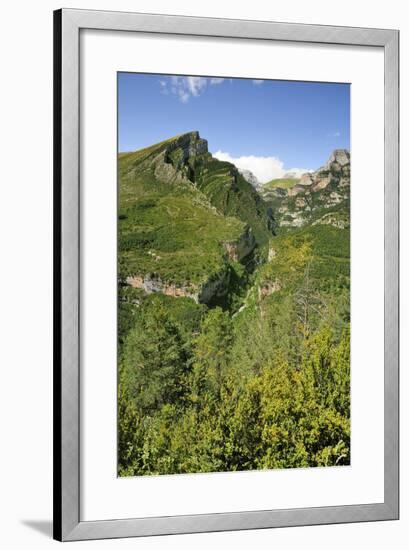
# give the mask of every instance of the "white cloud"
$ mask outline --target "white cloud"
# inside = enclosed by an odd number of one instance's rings
[[[335,132],[330,133],[329,132],[328,137],[340,137],[340,135],[341,135],[339,131],[335,131]]]
[[[221,84],[226,79],[222,78],[210,78],[191,76],[186,77],[178,76],[172,76],[159,80],[160,90],[164,95],[173,94],[183,103],[188,102],[191,97],[197,97],[201,95],[208,86],[217,85]]]
[[[257,79],[253,79],[253,84],[258,86],[263,84],[264,82],[264,80]]]
[[[249,170],[254,174],[261,183],[265,183],[273,179],[282,178],[287,172],[294,172],[297,177],[312,170],[297,168],[286,169],[280,159],[272,156],[268,157],[256,156],[249,156],[233,157],[227,152],[219,151],[212,153],[214,157],[220,160],[229,162],[235,165],[237,168]]]

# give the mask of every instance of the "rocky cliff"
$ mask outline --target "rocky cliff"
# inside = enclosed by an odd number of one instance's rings
[[[200,285],[189,283],[181,284],[166,282],[159,273],[149,273],[143,276],[138,275],[134,276],[128,276],[125,282],[132,287],[143,290],[148,294],[161,293],[176,298],[185,297],[193,299],[197,303],[202,303],[207,304],[215,298],[219,298],[226,295],[228,292],[230,277],[230,271],[227,265],[218,273],[213,275],[206,281]]]
[[[227,253],[227,256],[229,260],[237,262],[242,262],[254,249],[256,245],[256,241],[253,234],[251,227],[246,227],[244,232],[240,236],[237,240],[228,242],[224,242],[223,245]]]
[[[288,190],[288,195],[293,196],[308,191],[315,192],[326,188],[332,183],[339,187],[344,187],[350,184],[350,153],[344,149],[336,149],[331,155],[326,164],[315,172],[304,174],[297,185]]]
[[[338,227],[348,226],[349,220],[350,176],[350,152],[344,149],[338,149],[333,151],[325,165],[314,172],[304,174],[296,185],[288,189],[276,188],[266,190],[263,197],[272,205],[278,224],[282,227],[301,227],[308,223],[321,224],[329,224]]]

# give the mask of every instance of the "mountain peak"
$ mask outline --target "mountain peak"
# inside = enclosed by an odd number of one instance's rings
[[[193,157],[199,154],[203,154],[208,153],[208,143],[206,139],[201,138],[198,131],[189,131],[191,132],[184,133],[177,136],[171,140],[167,147],[167,151],[170,152],[180,149],[182,152],[182,158],[185,162],[188,158]]]
[[[327,162],[326,167],[329,168],[333,163],[337,163],[341,167],[345,166],[350,163],[350,152],[346,149],[335,149],[331,154]]]
[[[199,131],[195,130],[191,130],[193,131],[190,131],[180,135],[180,137],[181,137],[185,136],[190,138],[191,139],[196,140],[201,139],[200,136]]]

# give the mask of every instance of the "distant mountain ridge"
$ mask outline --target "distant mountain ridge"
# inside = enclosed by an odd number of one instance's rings
[[[349,226],[350,176],[350,152],[345,149],[336,149],[331,154],[325,165],[314,172],[306,173],[292,185],[265,185],[261,190],[264,199],[272,206],[277,223],[282,227],[301,227],[308,223],[320,223],[343,227]]]

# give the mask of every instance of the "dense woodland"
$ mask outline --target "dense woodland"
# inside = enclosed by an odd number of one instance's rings
[[[319,205],[302,225],[281,227],[274,217],[277,200],[265,200],[227,163],[218,164],[202,145],[194,156],[190,135],[188,156],[183,143],[165,142],[145,151],[119,156],[120,176],[118,315],[118,469],[121,476],[345,465],[350,462],[349,226],[319,221],[330,212],[334,219],[349,217],[349,186],[338,204],[331,207],[324,203],[337,186],[336,169],[328,189],[321,192]],[[130,285],[128,276],[157,274],[171,284],[188,284],[199,289],[201,284],[223,270],[223,285],[210,300],[147,291]],[[228,257],[222,242],[230,242],[254,222],[254,248],[242,258]]]

